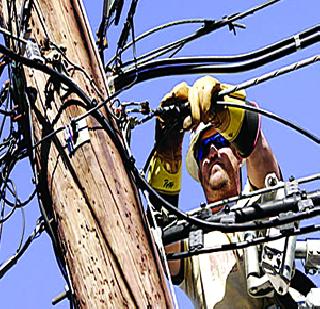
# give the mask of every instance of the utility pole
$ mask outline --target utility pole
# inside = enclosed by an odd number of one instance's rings
[[[65,146],[66,138],[62,131],[45,140],[34,149],[34,160],[40,199],[49,219],[53,219],[50,225],[57,243],[56,249],[66,266],[71,280],[76,308],[168,308],[172,307],[161,264],[146,222],[139,200],[137,190],[112,140],[94,116],[86,117],[90,140],[82,144],[73,154],[69,154]],[[18,1],[0,0],[2,7],[2,25],[8,29],[11,24],[13,33],[18,36],[17,26],[26,19],[27,25],[25,35],[36,42],[42,49],[47,65],[70,77],[91,99],[95,99],[99,102],[108,97],[107,80],[93,40],[81,0],[54,0]],[[70,124],[72,119],[84,114],[88,108],[80,98],[57,80],[37,70],[24,67],[24,73],[29,93],[29,101],[32,118],[32,127],[35,144],[60,127]],[[67,57],[66,59],[61,53],[49,48],[54,42]],[[17,15],[24,11],[24,16],[17,20]],[[21,9],[22,2],[25,8]]]

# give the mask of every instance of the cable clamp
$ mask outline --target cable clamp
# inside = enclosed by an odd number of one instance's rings
[[[38,45],[33,39],[29,39],[26,44],[25,55],[28,59],[40,62],[44,64],[45,63],[45,59],[41,56],[40,50]]]
[[[287,181],[285,184],[284,191],[285,189],[285,197],[289,197],[298,196],[300,195],[300,191],[298,183],[294,178],[295,177],[291,176],[288,183]]]
[[[199,230],[190,231],[189,234],[188,241],[189,251],[194,251],[200,249],[202,249],[204,246],[204,239],[203,232],[200,228]]]
[[[88,128],[86,118],[77,121],[73,119],[69,124],[65,126],[65,131],[64,129],[65,135],[66,144],[70,157],[76,150],[76,149],[86,142],[90,141],[90,137]]]
[[[298,34],[293,37],[295,42],[296,48],[298,50],[302,49],[301,44],[301,42],[299,34]]]

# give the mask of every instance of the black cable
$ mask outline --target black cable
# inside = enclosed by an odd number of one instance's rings
[[[30,68],[33,68],[41,71],[52,76],[69,87],[71,91],[75,92],[84,102],[88,103],[88,98],[85,92],[81,89],[67,76],[56,71],[42,63],[34,60],[29,59],[14,52],[5,47],[4,45],[0,44],[0,53],[4,54],[13,60],[20,62]]]
[[[44,226],[43,221],[38,221],[38,223],[35,230],[33,232],[27,239],[21,248],[21,249],[16,252],[16,254],[11,257],[4,263],[0,265],[0,280],[7,272],[7,271],[11,269],[18,261],[28,248],[34,239],[38,237],[43,231],[44,230]]]
[[[243,109],[255,112],[262,115],[266,117],[274,120],[296,131],[303,136],[309,139],[317,144],[320,144],[320,138],[301,127],[295,124],[291,121],[285,119],[275,114],[270,111],[256,107],[249,105],[241,105],[231,102],[223,101],[219,101],[215,104],[222,106],[227,106],[235,108]]]
[[[187,258],[198,255],[224,251],[243,249],[253,246],[255,246],[265,242],[272,241],[280,239],[284,237],[307,234],[315,232],[320,231],[320,225],[313,224],[303,227],[292,230],[286,231],[287,230],[281,231],[279,235],[262,236],[255,238],[250,241],[233,242],[229,244],[226,244],[219,246],[207,248],[196,249],[192,251],[187,251],[176,253],[171,253],[167,254],[167,260]]]
[[[225,26],[229,26],[237,20],[242,19],[258,11],[263,9],[268,6],[280,1],[281,0],[271,0],[255,7],[249,9],[243,12],[239,13],[234,13],[227,16],[218,21],[213,21],[215,22],[207,24],[202,28],[198,29],[194,34],[190,35],[179,40],[160,47],[156,50],[143,55],[137,58],[139,64],[144,62],[149,61],[166,53],[176,48],[179,48],[183,46],[187,43],[210,33],[213,31]]]
[[[1,204],[0,220],[2,220],[4,218],[5,206],[4,201],[2,200],[0,200]],[[0,246],[1,244],[2,239],[3,227],[4,226],[1,222],[0,225]]]
[[[20,251],[23,245],[23,243],[25,232],[26,227],[25,223],[26,223],[25,217],[24,208],[20,208],[21,212],[22,220],[22,231],[20,239],[20,241],[17,251]]]
[[[228,63],[241,62],[239,61],[251,60],[255,58],[263,56],[280,49],[287,48],[287,46],[295,45],[297,51],[303,47],[300,46],[301,40],[307,39],[312,35],[317,34],[320,30],[320,25],[317,24],[294,35],[284,39],[268,45],[260,49],[252,51],[247,53],[235,55],[227,56],[206,56],[184,57],[180,57],[172,59],[168,58],[161,59],[157,60],[149,61],[148,64],[152,66],[158,66],[176,64],[213,64],[219,62]],[[131,67],[127,66],[125,62],[121,70],[125,71]]]
[[[33,191],[24,201],[20,201],[20,200],[18,197],[17,200],[16,207],[15,204],[11,203],[11,202],[6,200],[6,204],[11,207],[13,207],[22,208],[30,203],[34,198],[37,192],[37,191],[36,187]]]
[[[115,90],[120,90],[130,84],[132,84],[133,77],[137,76],[135,84],[151,79],[165,76],[189,74],[201,74],[199,73],[214,74],[239,73],[259,68],[268,63],[279,59],[297,51],[297,47],[296,43],[291,43],[282,48],[270,51],[268,53],[258,57],[237,63],[215,64],[183,63],[179,59],[178,63],[175,63],[175,59],[172,59],[170,64],[158,64],[157,61],[138,66],[138,72],[136,72],[136,68],[129,68],[120,74],[115,76],[113,81],[114,83]],[[305,38],[301,39],[301,48],[304,48],[320,41],[320,33],[318,30],[317,33],[310,35]]]
[[[137,37],[136,36],[135,43],[136,43],[141,40],[157,32],[158,31],[171,27],[184,24],[194,24],[198,23],[205,24],[209,24],[214,22],[214,20],[204,19],[187,19],[185,20],[179,20],[160,25],[148,30],[142,34]],[[122,47],[122,53],[134,44],[133,40]],[[110,65],[111,63],[116,60],[117,57],[117,53],[115,56],[110,59],[106,65],[106,70]],[[126,64],[132,63],[134,60],[132,61],[131,59],[130,63],[126,62]]]
[[[138,0],[131,0],[131,4],[129,9],[126,21],[122,29],[117,45],[117,49],[116,53],[118,56],[119,57],[122,52],[123,48],[127,41],[129,36],[130,30],[133,26],[133,21],[134,15],[136,11],[137,3],[138,5]],[[135,44],[135,40],[133,40],[134,43],[132,44]]]
[[[31,16],[31,11],[33,0],[23,0],[22,5],[21,3],[20,21],[19,27],[23,37],[25,36],[25,33],[27,30],[28,23]]]

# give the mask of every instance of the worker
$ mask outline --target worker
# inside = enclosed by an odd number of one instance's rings
[[[239,108],[223,107],[216,103],[217,99],[235,103],[240,105],[253,104],[245,101],[245,91],[238,91],[227,95],[223,98],[216,98],[220,90],[228,88],[210,75],[197,79],[192,87],[182,83],[173,88],[162,100],[161,106],[169,105],[188,101],[190,105],[191,115],[185,118],[180,126],[171,127],[166,119],[157,119],[155,136],[157,147],[150,164],[148,179],[149,183],[166,199],[177,206],[181,183],[182,155],[182,144],[185,130],[191,130],[191,139],[186,158],[187,170],[195,180],[201,184],[207,203],[211,203],[224,199],[239,195],[242,189],[241,178],[241,166],[245,161],[247,169],[247,188],[253,190],[265,187],[265,176],[273,172],[280,181],[281,175],[277,161],[261,129],[260,117],[257,113]],[[197,308],[230,308],[234,309],[261,308],[266,308],[274,303],[273,299],[253,298],[249,296],[247,292],[242,250],[236,250],[199,255],[182,260],[175,260],[168,262],[173,281],[181,287],[194,303]],[[226,234],[215,231],[204,235],[204,247],[210,247],[228,243],[237,239],[238,234]],[[185,251],[187,247],[187,242],[183,241],[166,247],[167,253]],[[213,214],[219,212],[222,206],[212,209]]]

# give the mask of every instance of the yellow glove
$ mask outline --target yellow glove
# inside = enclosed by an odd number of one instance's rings
[[[212,123],[213,125],[221,135],[234,144],[239,154],[243,157],[247,157],[253,150],[260,131],[260,118],[258,114],[253,112],[247,111],[241,108],[230,107],[226,106],[215,105],[219,91],[229,88],[231,85],[220,84],[218,80],[210,76],[204,76],[206,77],[199,78],[190,89],[188,98],[192,116],[187,118],[184,122],[184,127],[189,128],[197,126],[200,122],[207,123]],[[223,101],[239,104],[239,106],[250,103],[245,101],[246,95],[245,91],[241,90],[224,96]]]
[[[205,123],[209,123],[213,119],[212,106],[212,98],[217,95],[221,88],[218,80],[210,76],[205,76],[198,79],[194,84],[189,90],[188,99],[190,105],[191,115],[184,120],[184,128],[189,129],[197,126],[201,122]]]
[[[156,122],[155,139],[157,146],[156,152],[150,162],[148,177],[148,181],[151,185],[154,188],[158,191],[167,194],[178,194],[181,187],[182,143],[184,134],[179,126],[173,128],[168,133],[165,139],[163,139],[166,130],[170,124],[167,124],[165,119],[158,118]],[[165,95],[160,104],[161,107],[183,102],[187,102],[188,98],[189,86],[185,83],[181,83],[173,88],[170,92]]]

